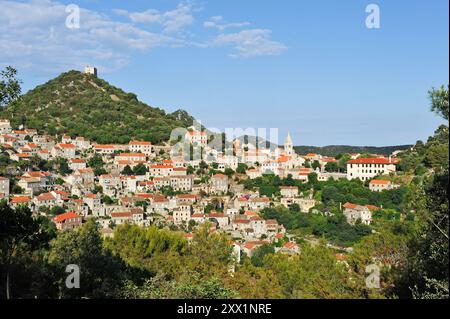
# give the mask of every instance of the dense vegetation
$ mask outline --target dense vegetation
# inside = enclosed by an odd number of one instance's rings
[[[13,210],[2,204],[0,210],[0,229],[9,231],[0,233],[1,251],[9,252],[0,265],[0,296],[4,299],[7,290],[10,298],[191,298],[334,298],[380,296],[379,292],[365,289],[363,274],[354,273],[354,279],[349,281],[348,270],[345,265],[337,263],[332,250],[322,245],[313,247],[307,244],[303,245],[301,256],[276,255],[272,249],[261,255],[257,266],[246,256],[236,264],[230,241],[224,234],[209,232],[209,225],[205,224],[197,230],[191,244],[179,233],[154,227],[146,228],[129,225],[117,226],[113,239],[103,239],[93,218],[75,231],[56,233],[49,223],[33,218],[29,209]],[[66,268],[70,264],[78,265],[80,270],[80,289],[68,289],[65,284]],[[16,232],[12,225],[23,228],[21,232]]]
[[[276,207],[274,208],[265,208],[262,212],[262,216],[266,219],[276,219],[279,223],[284,225],[291,233],[296,233],[303,236],[308,235],[313,235],[320,238],[322,237],[331,242],[337,245],[344,246],[351,246],[359,241],[365,236],[371,233],[371,228],[358,222],[355,226],[348,224],[345,217],[341,212],[337,213],[333,216],[327,216],[316,214],[301,213],[292,209],[288,209],[283,207]]]
[[[139,139],[158,143],[169,139],[172,129],[192,125],[193,118],[184,111],[178,111],[172,114],[167,114],[161,109],[151,107],[139,101],[134,93],[127,93],[99,78],[76,71],[69,71],[30,91],[1,111],[0,116],[9,118],[14,126],[22,124],[29,128],[34,128],[50,134],[67,134],[73,136],[84,136],[99,143],[126,143],[132,139]]]

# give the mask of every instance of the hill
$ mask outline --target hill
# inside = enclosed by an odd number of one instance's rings
[[[185,111],[180,110],[168,115],[164,110],[152,107],[138,100],[135,94],[126,92],[97,77],[77,71],[69,71],[28,92],[17,101],[0,112],[0,116],[9,118],[14,126],[22,125],[52,134],[67,134],[73,136],[83,136],[99,143],[126,143],[132,139],[138,139],[158,143],[168,139],[172,130],[177,127],[186,127],[192,125],[194,119]]]
[[[403,150],[410,149],[413,145],[387,146],[383,147],[361,146],[334,145],[333,145],[321,147],[309,146],[295,146],[294,148],[297,153],[304,155],[310,153],[317,153],[326,156],[335,156],[339,154],[352,153],[358,153],[362,154],[365,153],[378,154],[389,155],[393,152],[397,150]]]

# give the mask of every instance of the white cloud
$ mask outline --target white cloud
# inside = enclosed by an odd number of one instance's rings
[[[238,27],[238,24],[225,24],[221,15],[209,19],[221,33],[213,40],[203,40],[199,34],[187,36],[188,28],[194,21],[193,14],[197,11],[190,4],[180,3],[175,9],[164,12],[152,9],[141,12],[130,12],[119,9],[113,10],[115,14],[130,20],[125,21],[115,16],[110,17],[104,13],[80,8],[80,29],[68,29],[65,24],[68,14],[65,5],[53,0],[33,0],[23,1],[1,0],[0,21],[0,67],[12,64],[21,70],[26,69],[38,74],[45,74],[66,71],[70,69],[81,69],[86,65],[96,65],[101,72],[112,71],[122,68],[131,60],[133,54],[137,52],[146,52],[159,47],[176,48],[190,46],[205,49],[215,46],[233,46],[237,51],[232,57],[246,57],[279,54],[287,48],[282,44],[271,40],[269,30],[252,29],[230,34],[223,34],[222,30],[233,27]],[[151,25],[157,26],[160,30],[149,31]],[[248,23],[238,23],[244,27]]]
[[[206,28],[214,28],[222,32],[223,31],[230,28],[242,28],[250,25],[250,22],[228,23],[219,24],[223,20],[223,16],[214,16],[209,19],[209,21],[205,21],[203,25]]]
[[[223,17],[221,16],[214,16],[210,18],[211,21],[218,22],[223,20]]]
[[[149,9],[145,11],[141,12],[128,12],[124,10],[115,10],[117,14],[123,15],[127,15],[133,23],[150,24],[157,24],[163,27],[164,32],[168,33],[172,33],[182,31],[185,27],[190,26],[194,21],[192,5],[185,3],[181,3],[173,10],[164,12],[154,9]]]
[[[164,34],[151,32],[136,26],[132,22],[126,23],[115,21],[103,14],[80,8],[80,29],[68,29],[65,24],[68,14],[65,10],[66,6],[55,1],[47,0],[33,0],[28,2],[2,1],[0,16],[0,64],[13,64],[20,68],[29,68],[39,73],[58,72],[74,68],[80,69],[87,64],[95,64],[101,70],[116,70],[127,64],[132,53],[136,51],[144,51],[163,46],[183,45],[182,41]]]
[[[136,23],[161,23],[163,22],[163,18],[159,11],[154,9],[150,9],[143,12],[139,12],[129,13],[129,16],[132,21]]]
[[[194,20],[191,11],[192,9],[190,5],[186,4],[179,4],[177,8],[174,10],[166,12],[163,16],[165,20],[163,23],[166,32],[175,32],[179,31],[183,28],[192,24]]]
[[[243,30],[237,33],[223,34],[218,35],[214,42],[217,45],[233,45],[237,53],[230,54],[230,56],[235,58],[242,57],[246,58],[250,57],[268,55],[278,55],[285,51],[287,48],[284,44],[271,40],[271,31],[264,29],[251,29],[249,30]]]

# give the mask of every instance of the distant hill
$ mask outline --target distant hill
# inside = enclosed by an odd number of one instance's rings
[[[185,110],[179,110],[169,115],[161,109],[152,107],[138,100],[135,94],[126,92],[97,77],[77,71],[69,71],[26,93],[17,102],[5,109],[0,111],[0,117],[5,117],[10,119],[13,125],[17,126],[23,124],[27,127],[51,134],[68,134],[72,136],[84,136],[99,143],[126,143],[132,139],[139,139],[158,143],[168,139],[172,130],[177,127],[187,127],[192,125],[194,119]]]
[[[310,153],[317,153],[326,156],[335,156],[339,154],[350,153],[365,153],[378,154],[389,155],[393,152],[397,150],[403,150],[410,149],[413,145],[388,146],[383,147],[361,146],[334,145],[333,145],[321,147],[309,146],[295,146],[294,148],[297,153],[303,155]]]

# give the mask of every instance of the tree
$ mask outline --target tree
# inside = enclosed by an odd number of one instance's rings
[[[21,93],[21,81],[16,78],[17,70],[10,66],[7,66],[4,70],[0,71],[0,108],[3,108],[7,106],[11,103],[18,99]]]
[[[256,249],[251,258],[251,262],[254,266],[261,267],[264,265],[264,259],[266,255],[275,253],[275,250],[273,246],[268,244],[264,244]]]
[[[236,171],[237,173],[241,174],[245,174],[248,168],[248,166],[244,163],[239,163],[237,168]]]
[[[412,185],[408,200],[408,208],[414,211],[418,220],[418,228],[408,243],[409,252],[408,265],[397,285],[399,287],[397,293],[408,297],[421,298],[449,298],[449,210],[448,193],[449,181],[448,158],[448,126],[441,125],[433,137],[429,138],[419,157],[425,155],[423,162],[430,166],[440,166],[436,173],[427,178],[421,178],[421,182]],[[449,99],[448,91],[442,87],[438,90],[432,89],[429,93],[431,104],[431,109],[448,121]]]
[[[351,161],[351,156],[348,154],[343,154],[339,159],[338,165],[340,170],[344,172],[346,172],[347,167],[347,163],[350,159]]]
[[[314,246],[307,244],[301,246],[301,254],[293,256],[289,256],[285,254],[271,254],[266,257],[266,269],[271,270],[279,280],[282,288],[284,298],[307,299],[314,298],[325,299],[348,298],[363,298],[366,296],[364,282],[361,277],[353,273],[349,276],[349,269],[343,264],[338,264],[333,251],[322,244]]]
[[[97,154],[96,153],[93,157],[88,160],[88,166],[92,168],[93,170],[95,175],[98,176],[106,173],[106,171],[104,168],[104,163],[102,159],[101,155]]]
[[[448,85],[446,90],[444,86],[442,86],[438,89],[432,88],[433,89],[428,92],[431,103],[431,111],[432,111],[444,118],[444,119],[448,121],[449,119],[449,89]]]
[[[149,279],[146,279],[142,285],[138,286],[131,281],[126,281],[122,289],[121,294],[123,298],[142,299],[230,299],[236,297],[238,293],[227,287],[225,287],[223,282],[218,278],[214,277],[210,279],[200,279],[199,274],[193,273],[192,275],[179,281],[168,279],[164,274],[159,274]]]
[[[134,173],[130,166],[128,165],[126,165],[122,171],[121,174],[130,176],[134,174]]]
[[[147,173],[147,169],[145,165],[141,163],[137,165],[133,168],[133,173],[136,175],[145,175]]]
[[[236,266],[236,271],[232,276],[227,276],[227,282],[230,286],[232,288],[238,292],[240,297],[246,299],[278,299],[284,297],[280,283],[278,278],[274,272],[266,268],[253,266],[251,262],[245,257],[243,264]]]
[[[314,161],[311,166],[315,171],[316,169],[321,167],[321,166],[318,160],[314,160]]]
[[[115,204],[114,203],[114,201],[107,195],[102,195],[101,199],[102,203],[103,203],[107,205]]]
[[[23,206],[13,209],[6,204],[3,200],[0,204],[0,257],[1,263],[4,267],[6,275],[6,295],[7,299],[11,298],[11,292],[10,287],[11,275],[10,268],[21,249],[27,249],[32,250],[48,241],[48,234],[41,230],[41,220],[34,218],[29,208]]]
[[[224,172],[224,174],[228,176],[229,177],[230,177],[235,173],[234,170],[230,168],[226,168]]]
[[[55,216],[61,214],[65,212],[65,209],[63,207],[59,206],[55,206],[51,208],[49,212],[50,215]]]
[[[318,182],[318,177],[317,173],[313,172],[308,174],[308,183],[312,185],[317,184]]]
[[[423,213],[424,220],[422,226],[417,235],[409,244],[410,248],[410,271],[413,275],[408,276],[409,286],[413,291],[413,296],[417,298],[449,298],[449,288],[448,284],[449,278],[449,216],[448,189],[449,177],[448,170],[434,176],[430,185],[426,187],[424,194],[425,198],[425,209]]]
[[[123,265],[120,259],[113,256],[109,250],[103,248],[103,243],[95,221],[91,219],[80,228],[76,230],[59,233],[57,238],[51,243],[51,247],[48,259],[50,264],[55,271],[55,278],[59,287],[59,298],[79,298],[83,297],[94,298],[111,298],[117,295],[123,272]],[[78,266],[81,274],[80,279],[80,289],[68,289],[65,284],[66,275],[66,265],[74,264]]]
[[[63,158],[57,158],[54,162],[54,163],[56,166],[59,174],[60,174],[64,176],[68,174],[72,173],[72,171],[69,166],[68,163],[67,159]]]
[[[301,209],[300,208],[299,204],[295,203],[294,203],[292,204],[291,204],[289,208],[292,212],[296,212],[296,213],[300,212]]]
[[[334,162],[328,162],[325,166],[325,171],[330,172],[337,172],[339,171],[339,167],[338,163]]]

